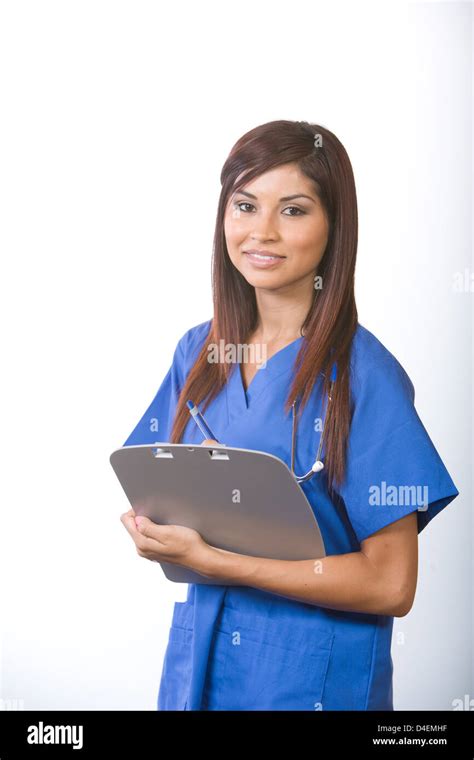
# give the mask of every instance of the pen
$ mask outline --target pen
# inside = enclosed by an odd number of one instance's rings
[[[207,424],[204,418],[196,405],[190,400],[188,400],[187,405],[191,415],[199,428],[205,439],[212,439],[219,443],[219,442]]]

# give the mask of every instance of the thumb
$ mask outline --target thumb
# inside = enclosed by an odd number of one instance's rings
[[[220,445],[213,439],[206,439],[200,444],[203,445],[210,445],[215,444]]]
[[[135,524],[138,531],[144,532],[149,521],[149,518],[141,515],[139,516],[135,516]]]

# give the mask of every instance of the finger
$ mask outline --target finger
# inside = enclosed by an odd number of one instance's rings
[[[165,540],[164,532],[168,526],[158,526],[151,524],[153,526],[143,526],[140,531],[138,531],[134,540],[139,554],[147,558],[154,557],[158,555],[163,556],[163,560],[170,553],[170,549]],[[153,536],[149,534],[151,530],[153,532]],[[143,530],[147,531],[147,534],[143,533]],[[161,532],[161,536],[157,535]]]
[[[148,518],[140,517],[136,518],[132,509],[121,515],[121,520],[127,530],[133,539],[138,555],[143,558],[149,559],[155,557],[163,548],[163,544],[161,544],[154,538],[143,535],[143,533],[137,529],[136,520],[140,521],[145,521],[152,526],[154,525]],[[146,529],[150,529],[148,525]],[[155,559],[152,561],[160,561]]]
[[[160,548],[158,542],[153,538],[145,536],[138,530],[135,522],[136,518],[128,512],[121,516],[121,518],[124,525],[134,541],[138,554],[147,559],[147,553],[155,551],[155,553]],[[148,518],[140,518],[145,520]]]
[[[203,445],[211,445],[215,444],[219,445],[218,442],[213,439],[206,439],[200,444]]]
[[[164,543],[166,539],[170,534],[168,525],[158,525],[148,518],[139,515],[136,519],[137,528],[139,535],[159,543]]]
[[[135,517],[135,513],[133,509],[133,507],[126,512],[124,513],[120,516],[120,518],[123,523],[124,518],[130,516]]]
[[[135,539],[139,534],[136,527],[135,521],[135,517],[129,512],[122,514],[120,519],[122,523],[131,536]]]

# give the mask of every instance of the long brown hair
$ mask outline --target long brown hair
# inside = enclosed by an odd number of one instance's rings
[[[347,443],[352,415],[350,385],[350,350],[358,319],[354,293],[354,276],[358,237],[357,199],[352,167],[345,149],[336,136],[322,126],[302,121],[276,120],[259,126],[244,134],[235,144],[225,162],[220,177],[222,187],[219,200],[213,247],[212,274],[214,312],[208,336],[189,374],[179,397],[170,442],[179,442],[190,416],[185,402],[190,397],[205,410],[226,383],[233,366],[227,362],[208,362],[208,343],[243,344],[256,328],[258,318],[255,290],[233,265],[228,254],[224,231],[224,215],[230,195],[257,176],[275,167],[292,162],[314,183],[315,190],[327,215],[329,226],[328,242],[317,272],[322,278],[323,288],[314,291],[313,301],[302,326],[303,341],[295,362],[295,373],[285,406],[286,414],[299,397],[298,414],[302,411],[320,374],[324,377],[322,388],[324,394],[329,394],[331,369],[336,364],[337,378],[332,390],[324,428],[325,468],[329,492],[333,494],[334,484],[341,484],[345,475]]]

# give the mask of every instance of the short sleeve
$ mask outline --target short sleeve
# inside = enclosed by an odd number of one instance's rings
[[[176,346],[171,364],[153,400],[122,446],[150,444],[170,441],[171,433],[178,399],[187,377],[196,360],[210,329],[212,320],[208,320],[191,328],[181,337]]]
[[[153,400],[122,446],[149,444],[169,441],[177,402],[184,383],[184,336],[178,343],[174,352],[172,363],[167,372]]]
[[[414,387],[407,373],[393,355],[387,351],[386,357],[371,361],[361,374],[353,371],[353,411],[347,453],[345,479],[338,491],[344,502],[348,516],[359,543],[372,534],[412,512],[417,511],[418,533],[458,495],[458,491],[419,416],[414,405]]]

